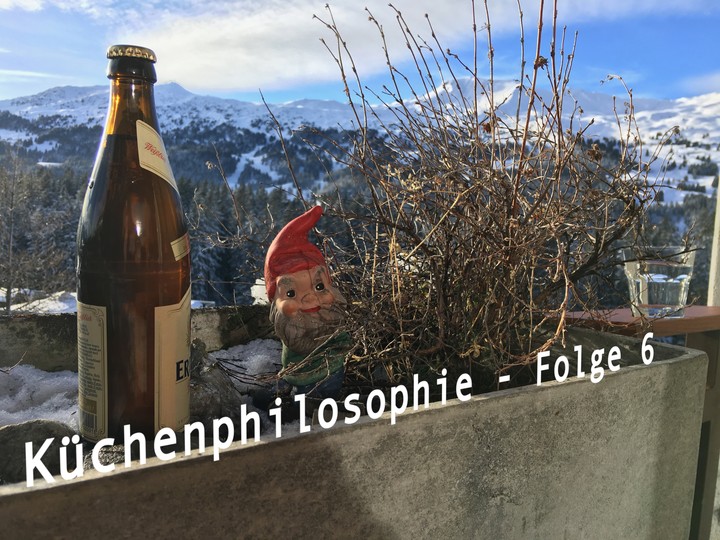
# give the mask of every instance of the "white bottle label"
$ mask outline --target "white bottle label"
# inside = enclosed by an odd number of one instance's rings
[[[77,302],[78,365],[78,376],[79,422],[82,436],[92,440],[98,440],[106,436],[107,424],[107,329],[106,308],[102,306],[94,306]]]
[[[175,260],[178,261],[186,256],[190,251],[189,235],[186,232],[183,236],[171,242],[171,246],[174,256]]]
[[[156,432],[164,426],[180,432],[189,419],[190,305],[190,287],[179,304],[155,307],[155,398],[154,423]],[[79,412],[80,432],[82,436],[94,441],[107,437],[108,420],[107,341],[107,326],[106,307],[77,303]]]
[[[181,302],[174,305],[155,307],[155,431],[167,426],[179,432],[188,421],[189,415],[190,351],[190,287]]]
[[[177,191],[177,185],[169,162],[164,144],[158,132],[151,126],[141,120],[137,120],[136,124],[139,162],[141,167],[156,174],[168,182]]]

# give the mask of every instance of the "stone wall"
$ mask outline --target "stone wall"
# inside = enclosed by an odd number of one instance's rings
[[[211,449],[203,455],[179,456],[165,463],[151,458],[147,465],[101,474],[90,470],[83,479],[27,489],[22,485],[0,487],[0,516],[4,538],[80,538],[84,537],[333,538],[450,538],[683,539],[688,537],[708,358],[701,352],[658,345],[656,360],[650,365],[625,366],[593,385],[588,377],[503,391],[403,414],[393,426],[387,414],[379,419],[325,430],[313,425],[311,433],[245,444],[235,443],[214,462]],[[623,339],[624,351],[639,350],[639,341]]]
[[[0,316],[0,368],[12,366],[22,359],[22,363],[32,365],[46,371],[70,370],[77,371],[77,337],[76,314],[36,315],[17,315],[10,318]],[[191,325],[193,339],[202,339],[208,351],[214,350],[246,342],[256,338],[273,336],[273,330],[268,318],[269,310],[268,306],[238,306],[210,309],[192,310]]]

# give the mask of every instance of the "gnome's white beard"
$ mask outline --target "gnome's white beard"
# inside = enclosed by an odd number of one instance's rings
[[[274,324],[275,332],[284,344],[292,351],[299,354],[307,355],[321,345],[331,336],[340,329],[345,318],[345,312],[344,308],[346,301],[339,291],[334,287],[330,287],[336,301],[328,307],[322,307],[319,311],[309,314],[299,311],[290,318],[277,309],[275,301],[271,305],[270,319]]]

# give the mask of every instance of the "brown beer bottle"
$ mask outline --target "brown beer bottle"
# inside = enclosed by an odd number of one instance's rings
[[[147,48],[117,44],[108,49],[108,77],[111,81],[110,100],[105,127],[85,196],[77,233],[77,260],[79,419],[81,436],[91,441],[122,436],[126,424],[131,432],[152,435],[165,426],[180,431],[187,421],[189,408],[190,296],[190,260],[187,227],[175,181],[159,131],[154,99],[155,54]]]

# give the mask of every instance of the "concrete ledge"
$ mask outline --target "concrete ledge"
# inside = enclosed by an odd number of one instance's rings
[[[122,537],[299,538],[544,538],[643,539],[688,538],[707,366],[705,353],[656,344],[656,360],[650,365],[625,366],[593,385],[588,377],[497,392],[401,415],[393,426],[388,417],[324,431],[315,426],[310,434],[231,447],[216,462],[208,455],[158,462],[101,475],[93,471],[80,480],[29,489],[19,486],[0,487],[0,515],[4,538]],[[612,337],[629,350],[639,351],[639,340]]]
[[[273,326],[269,319],[269,305],[252,305],[250,306],[231,306],[219,308],[192,310],[191,329],[192,339],[199,338],[204,342],[208,351],[213,351],[243,343],[256,339],[274,337],[274,331]]]
[[[24,364],[32,365],[46,371],[77,370],[77,323],[76,314],[55,314],[49,315],[27,314],[15,315],[11,317],[0,317],[0,367],[8,367],[14,365],[20,361]]]
[[[0,316],[0,368],[15,365],[22,357],[22,362],[46,371],[77,370],[77,323],[75,314],[55,314],[51,315],[21,314],[9,318]],[[254,305],[192,310],[191,321],[192,339],[199,338],[203,340],[208,351],[212,351],[249,341],[253,339],[273,336],[272,326],[268,318],[269,306]]]

